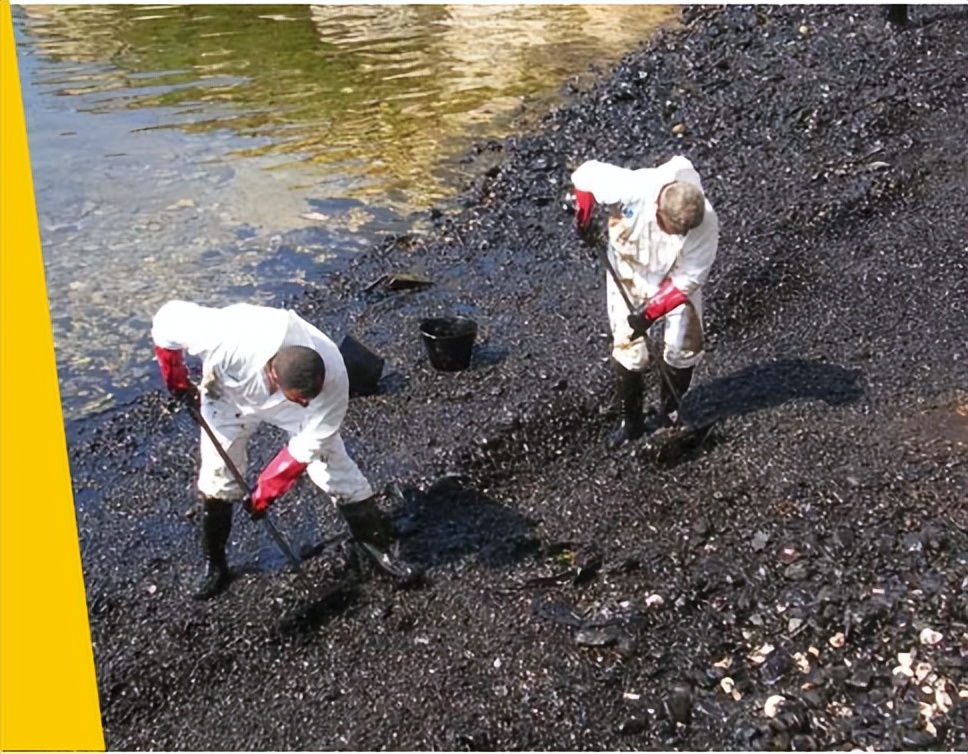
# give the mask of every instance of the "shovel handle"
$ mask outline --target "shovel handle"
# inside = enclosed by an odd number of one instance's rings
[[[656,354],[654,344],[648,333],[642,333],[651,362],[655,363],[661,377],[675,398],[677,403],[681,403],[681,396],[675,387],[666,371],[663,359]],[[637,310],[622,282],[619,278],[615,269],[608,258],[607,253],[604,249],[600,249],[601,261],[612,278],[631,314],[637,314]]]
[[[211,441],[219,455],[225,463],[238,485],[246,491],[246,497],[250,496],[249,486],[246,482],[244,477],[238,467],[232,461],[228,453],[218,440],[202,413],[195,404],[193,399],[184,403],[195,422],[208,437]]]
[[[247,484],[243,476],[219,441],[208,423],[201,414],[200,410],[192,400],[186,403],[189,412],[194,420],[202,429],[210,439],[216,450],[237,482],[243,489],[247,490],[246,499],[250,499],[251,495]],[[261,520],[277,545],[296,572],[302,577],[302,574],[298,559],[274,523],[265,515]]]
[[[200,409],[194,404],[194,400],[185,403],[188,410],[194,420],[208,436],[215,448],[221,458],[238,484],[247,491],[246,496],[250,497],[249,487],[241,473],[219,441],[208,423],[201,414]]]

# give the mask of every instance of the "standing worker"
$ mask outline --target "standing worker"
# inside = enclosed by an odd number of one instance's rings
[[[201,433],[201,459],[197,486],[203,501],[202,542],[208,566],[194,596],[205,600],[219,593],[230,581],[225,550],[232,524],[233,502],[244,501],[252,519],[260,519],[277,498],[289,491],[305,470],[319,488],[338,499],[338,509],[348,525],[352,538],[380,551],[380,567],[403,580],[410,580],[416,573],[396,552],[397,535],[390,520],[379,508],[371,485],[346,451],[339,430],[348,406],[348,378],[343,359],[334,341],[291,311],[247,304],[215,309],[176,299],[163,305],[153,319],[152,336],[164,383],[173,396],[200,401],[200,413],[242,475],[248,464],[247,442],[258,425],[265,422],[289,432],[289,440],[258,477],[254,492],[241,488],[206,433]],[[198,391],[189,380],[183,352],[202,359],[202,380]]]
[[[580,232],[587,232],[595,203],[610,205],[607,258],[631,303],[632,311],[611,273],[606,275],[608,313],[613,339],[613,351],[622,421],[608,441],[613,448],[653,430],[678,424],[679,402],[690,386],[695,366],[703,357],[702,291],[717,253],[719,229],[718,218],[703,192],[699,175],[687,158],[678,155],[658,167],[633,170],[594,160],[585,162],[571,174],[575,192],[576,220]],[[657,365],[660,371],[660,401],[647,420],[643,414],[643,373],[648,364],[647,331],[655,322],[665,318],[663,363]]]

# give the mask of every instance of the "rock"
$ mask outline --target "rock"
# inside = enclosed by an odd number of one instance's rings
[[[850,677],[845,680],[846,685],[859,690],[866,690],[870,687],[873,673],[869,667],[858,667]]]
[[[764,682],[767,686],[771,686],[775,684],[789,673],[794,668],[794,662],[792,657],[786,649],[778,648],[771,652],[760,669],[760,674]]]
[[[921,632],[919,637],[921,644],[931,646],[939,643],[943,638],[942,634],[930,628],[926,627]]]
[[[634,716],[625,720],[619,724],[618,731],[622,736],[638,735],[644,732],[648,727],[647,720],[639,716]]]
[[[681,682],[673,685],[665,701],[665,709],[669,718],[677,724],[690,725],[692,718],[692,711],[694,699],[693,690],[690,684]]]
[[[799,561],[788,566],[784,571],[784,577],[790,580],[798,581],[806,579],[809,574],[809,567],[805,561]]]
[[[697,536],[704,537],[709,534],[711,530],[711,526],[707,517],[701,515],[693,524],[693,531]]]
[[[937,736],[926,731],[922,730],[904,730],[901,735],[901,742],[903,747],[916,750],[934,748],[937,744]]]

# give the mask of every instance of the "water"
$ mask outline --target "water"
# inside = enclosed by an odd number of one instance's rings
[[[471,178],[459,158],[472,143],[523,129],[562,99],[562,83],[590,81],[589,66],[608,67],[676,14],[674,6],[418,5],[326,6],[154,6],[14,6],[13,14],[64,418],[83,416],[159,384],[148,337],[151,316],[163,302],[176,296],[218,306],[241,300],[271,303],[304,287],[347,256],[372,245],[385,233],[419,232],[429,207],[442,208]]]

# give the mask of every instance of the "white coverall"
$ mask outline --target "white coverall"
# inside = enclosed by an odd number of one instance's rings
[[[707,198],[702,223],[684,236],[668,234],[661,230],[656,219],[657,200],[662,187],[674,181],[684,181],[702,188],[699,176],[687,158],[678,155],[658,167],[632,170],[597,161],[586,161],[572,173],[572,182],[576,189],[592,193],[597,203],[618,206],[609,219],[608,257],[634,305],[642,308],[667,277],[688,298],[687,302],[666,315],[664,359],[670,366],[681,369],[695,366],[702,358],[704,347],[702,320],[702,285],[706,282],[718,248],[719,225],[717,217]],[[648,363],[648,351],[644,338],[630,340],[633,333],[626,320],[630,310],[606,270],[607,304],[613,339],[612,357],[628,370],[643,371]]]
[[[348,405],[348,377],[342,356],[333,341],[292,311],[240,303],[223,308],[212,308],[177,300],[166,303],[153,318],[152,337],[157,346],[170,349],[183,349],[202,358],[201,413],[241,473],[245,475],[248,462],[247,443],[259,423],[266,422],[289,432],[288,450],[296,461],[308,463],[307,472],[318,488],[349,503],[368,498],[374,493],[367,479],[346,452],[339,430]],[[285,346],[307,346],[320,353],[326,370],[322,392],[305,408],[284,398],[281,389],[270,395],[264,369],[269,359]],[[239,500],[250,492],[240,488],[207,436],[202,432],[198,489],[205,497],[229,501]]]

